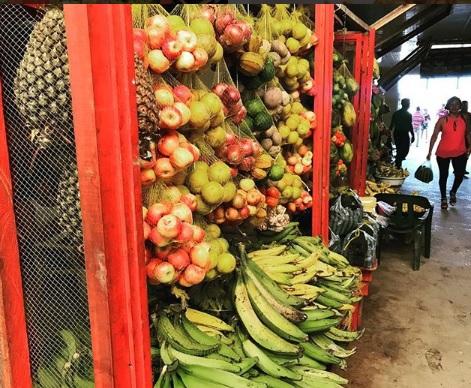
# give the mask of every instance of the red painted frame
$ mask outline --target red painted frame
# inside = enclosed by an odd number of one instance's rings
[[[318,36],[319,42],[315,49],[314,72],[314,80],[317,87],[317,93],[314,99],[314,110],[317,120],[317,126],[313,134],[313,181],[312,194],[313,198],[312,217],[312,234],[321,236],[326,243],[329,237],[329,208],[330,162],[331,125],[332,103],[333,65],[334,21],[334,4],[320,4],[315,6],[315,32]]]
[[[7,141],[7,134],[3,112],[1,77],[0,78],[0,288],[0,298],[0,313],[3,317],[0,321],[0,347],[2,355],[0,371],[1,375],[0,380],[5,388],[23,387],[28,388],[32,386],[30,371],[29,353],[24,306],[20,261],[13,204],[13,197],[9,161],[9,155]]]
[[[131,5],[70,5],[64,5],[68,45],[72,98],[82,210],[87,279],[96,387],[151,387],[150,346],[142,236],[139,232],[142,219],[140,200],[139,166],[137,156],[137,132],[132,41]]]
[[[366,186],[366,177],[368,153],[371,101],[373,74],[373,67],[375,36],[375,30],[373,29],[366,33],[355,32],[337,33],[335,37],[336,42],[344,42],[355,45],[355,54],[353,66],[353,75],[359,85],[359,92],[354,96],[353,103],[357,116],[357,121],[355,125],[352,129],[352,137],[351,139],[354,152],[353,160],[350,165],[350,184],[353,189],[357,191],[360,196],[364,195]]]

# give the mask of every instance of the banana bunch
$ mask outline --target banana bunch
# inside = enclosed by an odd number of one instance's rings
[[[267,230],[259,231],[257,238],[259,244],[284,243],[289,241],[300,235],[300,231],[298,227],[299,223],[297,222],[290,222],[280,231]]]
[[[371,181],[367,180],[366,183],[365,195],[368,196],[374,196],[375,194],[382,193],[396,193],[398,189],[392,188],[389,184],[383,183],[378,183]]]

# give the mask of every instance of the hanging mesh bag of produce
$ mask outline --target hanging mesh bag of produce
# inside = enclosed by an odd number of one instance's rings
[[[433,171],[431,167],[431,164],[429,160],[427,160],[420,166],[419,166],[415,173],[415,178],[422,182],[426,183],[430,183],[433,179]]]
[[[367,217],[367,219],[357,228],[348,234],[344,239],[342,253],[352,265],[367,269],[375,268],[377,264],[376,252],[378,237],[379,226],[371,217]]]
[[[363,218],[363,210],[361,202],[358,196],[351,190],[338,196],[330,210],[330,220],[329,225],[333,233],[341,237],[345,236],[359,225]]]

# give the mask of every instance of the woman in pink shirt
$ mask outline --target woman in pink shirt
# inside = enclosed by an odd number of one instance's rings
[[[430,160],[431,154],[439,133],[441,132],[441,138],[436,151],[436,156],[440,174],[439,183],[441,194],[441,209],[448,209],[448,203],[446,193],[446,187],[450,163],[453,165],[455,176],[454,182],[450,192],[450,205],[454,206],[456,203],[456,194],[459,187],[463,180],[468,156],[471,151],[471,137],[468,128],[469,124],[467,119],[461,113],[461,100],[457,97],[452,97],[447,102],[446,107],[449,111],[449,115],[445,117],[441,117],[437,122],[431,139],[429,151],[426,159]]]

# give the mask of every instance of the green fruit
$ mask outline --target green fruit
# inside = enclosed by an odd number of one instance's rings
[[[301,22],[298,22],[294,24],[292,28],[292,35],[295,39],[299,40],[303,39],[308,31],[306,26]]]
[[[290,52],[291,54],[295,54],[299,51],[300,45],[299,41],[296,39],[292,37],[289,37],[286,42],[286,46]]]
[[[202,189],[205,185],[209,183],[208,175],[206,171],[205,171],[201,168],[199,168],[190,173],[188,180],[188,184],[189,188],[192,193],[197,194],[201,193]]]
[[[293,193],[293,188],[290,186],[286,187],[282,192],[282,197],[287,198],[291,198]]]
[[[217,126],[217,127],[210,130],[211,131],[206,132],[206,138],[209,145],[213,148],[217,148],[221,147],[224,143],[226,139],[226,132],[223,127],[219,126]]]
[[[210,253],[215,253],[218,255],[223,253],[224,252],[222,248],[223,248],[217,239],[209,242],[210,246]]]
[[[277,188],[281,191],[283,191],[288,185],[284,179],[283,177],[281,180],[279,180],[276,184]]]
[[[271,25],[271,29],[273,36],[277,37],[283,33],[282,28],[282,26],[280,22],[278,21],[274,21]]]
[[[304,111],[304,107],[303,106],[299,101],[296,101],[292,103],[291,110],[290,112],[293,114],[294,114],[298,115]]]
[[[285,19],[280,22],[281,26],[282,33],[285,35],[289,35],[291,33],[292,25],[292,21],[288,19]]]
[[[218,96],[215,93],[209,92],[201,98],[200,102],[204,104],[210,112],[211,116],[211,117],[216,116],[219,112],[223,110],[223,106],[222,102]]]
[[[212,239],[217,239],[220,237],[221,233],[221,231],[218,225],[214,224],[209,224],[205,229],[207,238]]]
[[[301,188],[303,187],[303,183],[300,177],[298,176],[293,176],[293,178],[294,178],[292,183],[292,187]]]
[[[230,181],[225,184],[224,183],[223,190],[224,194],[223,199],[222,201],[226,203],[226,202],[230,202],[235,197],[237,190],[237,188],[234,182]]]
[[[203,215],[208,215],[212,210],[212,208],[207,204],[205,202],[201,196],[201,195],[197,194],[196,197],[197,205],[196,212]]]
[[[191,113],[190,122],[191,127],[198,129],[203,128],[207,125],[211,118],[211,113],[209,109],[206,104],[200,101],[194,101],[189,105]]]
[[[255,183],[252,179],[248,178],[242,178],[239,183],[239,187],[243,190],[247,192],[255,187]]]
[[[194,19],[193,19],[190,24],[190,28],[196,35],[205,34],[212,35],[213,37],[215,36],[215,32],[212,24],[207,18],[199,17]],[[200,43],[199,36],[198,38],[198,44]]]
[[[290,128],[285,125],[283,125],[278,128],[280,134],[283,139],[286,139],[289,135],[291,132]]]
[[[229,244],[227,240],[223,238],[218,238],[217,240],[221,246],[223,252],[227,252],[229,249]]]
[[[212,205],[216,205],[221,203],[224,196],[223,188],[221,184],[217,182],[213,181],[210,182],[203,186],[201,193],[203,199],[207,204]]]
[[[246,117],[242,123],[243,126],[244,124],[247,128],[252,129],[253,129],[254,124],[252,118],[250,116],[246,116]]]
[[[256,76],[243,78],[244,80],[244,84],[248,91],[249,90],[255,90],[262,86],[264,82],[258,75]]]
[[[275,67],[272,60],[268,58],[262,70],[258,75],[261,81],[266,82],[270,81],[271,80],[275,77]]]
[[[291,114],[286,121],[286,125],[291,131],[295,131],[297,128],[300,122],[300,116],[296,114]]]
[[[301,122],[298,126],[297,129],[297,133],[302,137],[306,136],[310,129],[310,124],[305,122]]]
[[[182,194],[179,189],[175,186],[169,186],[164,189],[161,195],[161,201],[164,202],[176,203],[180,201]]]
[[[205,280],[210,281],[216,278],[218,274],[214,267],[208,271],[205,276]]]
[[[265,112],[260,112],[262,113],[258,113],[255,117],[254,124],[255,122],[255,127],[258,131],[262,131],[266,130],[272,126],[273,124],[272,118],[269,114]]]
[[[272,166],[269,173],[269,179],[273,181],[278,181],[282,179],[284,175],[284,168],[281,166],[276,164]]]
[[[265,112],[265,107],[263,103],[260,99],[252,99],[245,104],[247,111],[248,114],[253,117],[260,113]]]
[[[213,35],[209,34],[197,34],[198,41],[198,45],[202,48],[208,53],[208,57],[210,58],[216,53],[217,45],[217,41],[214,36],[214,33]]]
[[[224,253],[219,256],[217,266],[216,268],[219,273],[227,274],[235,270],[236,264],[236,259],[232,254],[228,253]]]
[[[298,68],[297,63],[290,63],[292,64],[288,64],[285,71],[286,75],[291,78],[296,77],[298,73]]]
[[[298,141],[299,137],[299,135],[298,133],[293,131],[293,132],[290,133],[287,140],[289,144],[294,144]]]
[[[291,174],[286,174],[283,179],[284,179],[287,185],[290,186],[292,185],[295,179],[295,175]]]
[[[300,197],[302,192],[300,188],[297,187],[293,187],[292,190],[292,197],[294,200],[299,198]]]
[[[208,177],[210,181],[213,181],[218,183],[222,185],[229,181],[231,177],[231,170],[229,166],[225,163],[221,161],[217,161],[210,166],[208,170]],[[221,188],[221,194],[222,192],[222,186]]]
[[[176,15],[170,15],[167,17],[167,21],[169,24],[170,28],[172,32],[176,32],[180,30],[185,29],[187,28],[186,24],[182,18],[180,16]]]
[[[194,169],[197,170],[197,169],[200,170],[200,169],[206,172],[207,172],[209,167],[207,163],[203,161],[196,161],[194,165]]]
[[[177,187],[180,192],[182,195],[189,194],[190,192],[190,191],[187,186],[182,185],[178,185]]]

